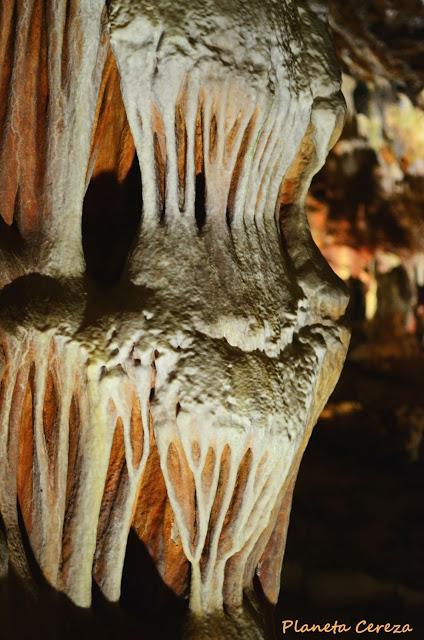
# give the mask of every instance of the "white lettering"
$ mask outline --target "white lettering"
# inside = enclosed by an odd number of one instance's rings
[[[285,634],[287,629],[291,628],[293,625],[293,620],[284,620],[282,621],[283,629],[283,634]]]

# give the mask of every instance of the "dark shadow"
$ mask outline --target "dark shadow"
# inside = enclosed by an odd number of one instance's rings
[[[362,81],[358,81],[353,93],[353,97],[354,101],[355,109],[357,113],[361,113],[369,117],[370,97],[370,92],[366,84]]]
[[[76,606],[70,599],[50,586],[42,575],[31,550],[26,533],[23,528],[24,544],[27,560],[35,579],[31,589],[26,581],[10,571],[8,577],[0,581],[0,640],[78,640],[154,640],[161,638],[180,640],[181,636],[181,623],[187,608],[185,600],[176,596],[163,582],[143,543],[131,532],[129,538],[122,582],[123,594],[121,603],[110,603],[101,593],[97,585],[93,582],[93,600],[91,608],[87,609]]]
[[[47,327],[56,327],[59,333],[63,327],[68,332],[75,333],[76,337],[90,327],[97,327],[100,321],[106,317],[116,317],[125,314],[127,318],[138,315],[149,305],[153,305],[153,292],[148,288],[128,282],[122,282],[118,285],[105,288],[85,278],[70,278],[61,280],[40,274],[29,274],[16,279],[0,291],[0,325],[13,333],[17,327],[28,326],[43,330]]]
[[[10,274],[22,272],[24,265],[28,264],[31,258],[31,248],[24,239],[19,229],[16,218],[15,217],[11,225],[7,225],[0,214],[0,252],[2,267],[4,271],[3,276],[10,270]]]
[[[201,230],[206,222],[206,186],[205,177],[203,172],[196,174],[195,187],[195,218],[198,229]]]
[[[349,289],[350,297],[347,309],[346,310],[346,318],[351,325],[356,325],[361,323],[365,320],[366,308],[366,290],[364,284],[358,278],[350,277],[346,283]]]
[[[132,165],[125,179],[120,183],[113,172],[102,173],[92,179],[88,187],[83,204],[82,223],[82,242],[86,266],[86,274],[102,285],[111,285],[118,282],[123,271],[141,221],[142,207],[142,184],[138,158],[135,153]]]
[[[0,248],[6,250],[10,251],[13,253],[22,251],[25,247],[25,243],[22,237],[17,224],[16,218],[15,217],[11,225],[8,225],[0,215],[0,239],[1,243]]]
[[[247,596],[244,600],[244,605],[246,609],[251,611],[251,614],[258,627],[264,630],[266,638],[273,640],[279,640],[281,636],[278,626],[275,619],[275,606],[269,601],[264,592],[258,575],[255,573],[253,581],[253,591],[254,597],[252,602]]]
[[[156,569],[154,562],[147,549],[137,536],[132,528],[128,538],[121,588],[121,606],[131,617],[135,621],[145,629],[149,638],[162,638],[177,639],[181,637],[181,628],[187,609],[187,602],[184,598],[175,596],[174,592],[166,586]]]

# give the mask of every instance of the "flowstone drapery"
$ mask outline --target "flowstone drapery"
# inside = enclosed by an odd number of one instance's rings
[[[254,583],[267,601],[276,602],[292,492],[299,463],[312,428],[340,372],[349,336],[341,321],[346,304],[345,291],[310,239],[302,204],[312,175],[319,169],[338,134],[344,114],[337,70],[323,22],[300,1],[221,2],[70,1],[14,0],[1,7],[0,53],[4,70],[0,80],[2,226],[0,230],[1,287],[0,508],[6,540],[0,568],[32,585],[33,563],[28,562],[27,538],[35,563],[48,584],[81,607],[91,606],[93,582],[108,601],[119,601],[128,536],[131,529],[148,550],[165,585],[189,601],[190,614],[182,636],[262,638],[265,632],[243,600],[255,602]]]

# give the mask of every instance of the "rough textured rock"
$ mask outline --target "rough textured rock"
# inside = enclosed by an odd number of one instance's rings
[[[295,476],[312,428],[340,373],[349,335],[341,320],[347,303],[345,290],[311,240],[303,206],[309,184],[340,132],[344,111],[339,75],[323,22],[301,2],[146,2],[51,2],[14,0],[1,10],[2,77],[0,122],[2,137],[2,208],[0,317],[2,372],[0,418],[0,507],[7,537],[9,571],[29,584],[36,565],[46,583],[82,608],[91,606],[93,585],[110,603],[120,600],[129,535],[147,549],[161,580],[174,594],[188,599],[191,614],[184,636],[252,638],[265,637],[252,588],[258,583],[265,599],[275,603]]]
[[[353,297],[358,299],[359,309],[353,312],[357,320],[363,306],[367,319],[377,318],[379,301],[387,307],[389,293],[383,291],[388,279],[396,280],[400,269],[407,273],[411,294],[407,303],[410,311],[400,323],[396,318],[377,324],[390,340],[391,333],[421,332],[423,229],[424,129],[423,97],[424,81],[422,62],[424,17],[422,2],[412,0],[400,4],[389,0],[362,0],[358,2],[322,2],[315,0],[310,2],[311,8],[322,18],[328,16],[339,59],[344,73],[343,90],[348,106],[348,119],[342,138],[335,147],[324,169],[313,183],[310,204],[310,217],[314,238],[335,271],[351,284]],[[405,299],[394,313],[403,315]],[[393,298],[403,297],[398,290]],[[366,302],[359,299],[366,294]]]
[[[423,270],[423,226],[424,136],[424,112],[403,94],[371,84],[366,85],[346,76],[342,85],[349,108],[349,116],[343,135],[334,148],[325,167],[313,181],[308,202],[309,217],[314,238],[334,270],[349,283],[352,290],[352,309],[354,323],[364,318],[372,320],[374,336],[384,335],[387,344],[393,335],[416,333],[420,340],[421,329]],[[405,341],[397,342],[399,349],[405,349]]]
[[[413,100],[420,100],[419,95],[424,85],[424,72],[422,62],[423,53],[424,9],[421,0],[405,0],[401,4],[395,0],[348,0],[342,3],[337,0],[309,0],[311,8],[321,16],[328,16],[337,51],[345,71],[358,80],[366,83],[370,82],[380,85],[389,85],[395,90],[403,92]]]

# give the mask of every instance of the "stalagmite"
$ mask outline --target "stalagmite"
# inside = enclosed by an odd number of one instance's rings
[[[301,0],[157,2],[114,0],[51,2],[13,0],[0,10],[0,50],[6,70],[0,80],[1,157],[0,189],[2,194],[0,325],[1,336],[0,445],[0,508],[7,541],[7,558],[0,561],[30,585],[32,571],[23,537],[28,537],[34,559],[47,583],[80,607],[91,607],[93,582],[108,601],[119,602],[128,536],[132,529],[149,552],[164,583],[190,605],[183,637],[262,638],[265,632],[245,605],[258,579],[265,599],[276,602],[292,493],[299,463],[315,421],[338,377],[349,337],[341,319],[347,302],[344,288],[313,245],[302,208],[311,177],[321,167],[341,128],[344,110],[338,72],[323,22]],[[102,189],[111,189],[119,218],[102,217]]]

